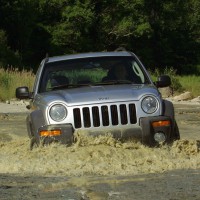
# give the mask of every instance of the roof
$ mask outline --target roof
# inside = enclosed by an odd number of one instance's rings
[[[84,53],[74,54],[58,56],[53,57],[49,57],[47,61],[46,61],[47,63],[59,61],[73,59],[82,58],[97,57],[114,56],[133,56],[133,54],[127,51],[115,51],[117,52],[113,51],[115,52],[94,52]]]

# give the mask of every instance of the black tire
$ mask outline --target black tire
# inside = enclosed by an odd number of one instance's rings
[[[174,123],[173,139],[173,141],[180,140],[180,134],[178,126],[176,120]]]
[[[31,124],[28,117],[27,116],[26,120],[27,132],[30,139],[31,137],[32,139],[33,135]]]
[[[168,141],[170,143],[174,143],[172,142],[180,139],[180,135],[179,130],[177,123],[175,119],[175,115],[173,103],[169,101],[165,100],[163,102],[163,114],[164,116],[168,116],[170,117],[172,121],[173,127],[172,133]]]
[[[169,116],[172,120],[173,122],[175,120],[174,115],[175,117],[174,107],[172,103],[172,102],[165,100],[163,102],[163,116]]]
[[[33,149],[38,147],[39,146],[38,142],[35,137],[32,137],[30,140],[30,150],[34,150]]]

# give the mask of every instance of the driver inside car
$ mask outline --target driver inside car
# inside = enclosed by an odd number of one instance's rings
[[[118,63],[118,64],[111,68],[108,73],[107,76],[102,79],[102,81],[117,80],[130,80],[126,67],[121,63]]]

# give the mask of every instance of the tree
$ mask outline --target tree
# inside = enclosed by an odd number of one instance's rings
[[[200,4],[198,0],[167,0],[163,1],[155,0],[137,0],[133,1],[127,0],[33,0],[0,0],[0,18],[5,20],[0,21],[1,38],[7,39],[4,45],[14,54],[18,52],[18,59],[22,65],[27,65],[38,64],[45,54],[55,55],[72,53],[77,52],[100,51],[108,51],[116,49],[118,47],[124,47],[128,50],[132,51],[139,55],[147,66],[151,68],[171,66],[176,67],[180,72],[189,68],[184,66],[196,65],[200,59],[199,51],[200,43]]]
[[[16,64],[21,64],[17,61],[19,61],[19,58],[17,52],[15,53],[11,50],[7,43],[7,38],[6,34],[4,30],[0,30],[0,67],[7,66],[7,67],[12,66]]]
[[[149,41],[150,48],[152,49],[152,54],[154,62],[155,67],[161,66],[159,67],[172,66],[178,68],[179,72],[183,70],[183,66],[190,64],[194,65],[197,61],[194,49],[195,45],[194,39],[191,35],[191,26],[198,22],[196,18],[192,23],[189,19],[191,14],[191,7],[194,7],[194,0],[181,0],[183,1],[175,0],[168,0],[163,2],[159,1],[145,0],[145,6],[150,25],[152,29],[153,34]]]

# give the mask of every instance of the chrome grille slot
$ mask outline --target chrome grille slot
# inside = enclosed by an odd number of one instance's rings
[[[137,123],[135,104],[120,104],[118,105],[106,105],[96,106],[88,107],[90,106],[85,107],[75,108],[73,110],[73,114],[74,124],[75,128],[82,128],[80,127],[87,128],[93,127],[108,126],[115,126],[120,125],[133,124]]]
[[[128,123],[127,114],[126,105],[125,104],[121,104],[120,107],[120,112],[121,120],[121,124],[124,125]]]
[[[82,111],[83,111],[83,119],[84,127],[87,127],[85,128],[91,127],[90,112],[89,108],[88,107],[84,107]]]
[[[130,120],[130,124],[134,124],[137,123],[136,111],[135,104],[129,104],[129,108]]]
[[[111,111],[111,115],[112,125],[118,125],[119,124],[118,115],[117,106],[115,105],[111,105],[110,109]]]
[[[76,109],[73,109],[74,120],[74,124],[75,128],[81,128],[82,124],[81,126],[81,118],[80,109],[78,108],[74,108]]]
[[[101,113],[103,126],[108,126],[109,124],[109,115],[108,106],[102,106],[101,109]]]
[[[93,121],[93,126],[95,127],[99,127],[100,126],[100,122],[99,109],[96,105],[95,107],[92,107],[92,111]]]

